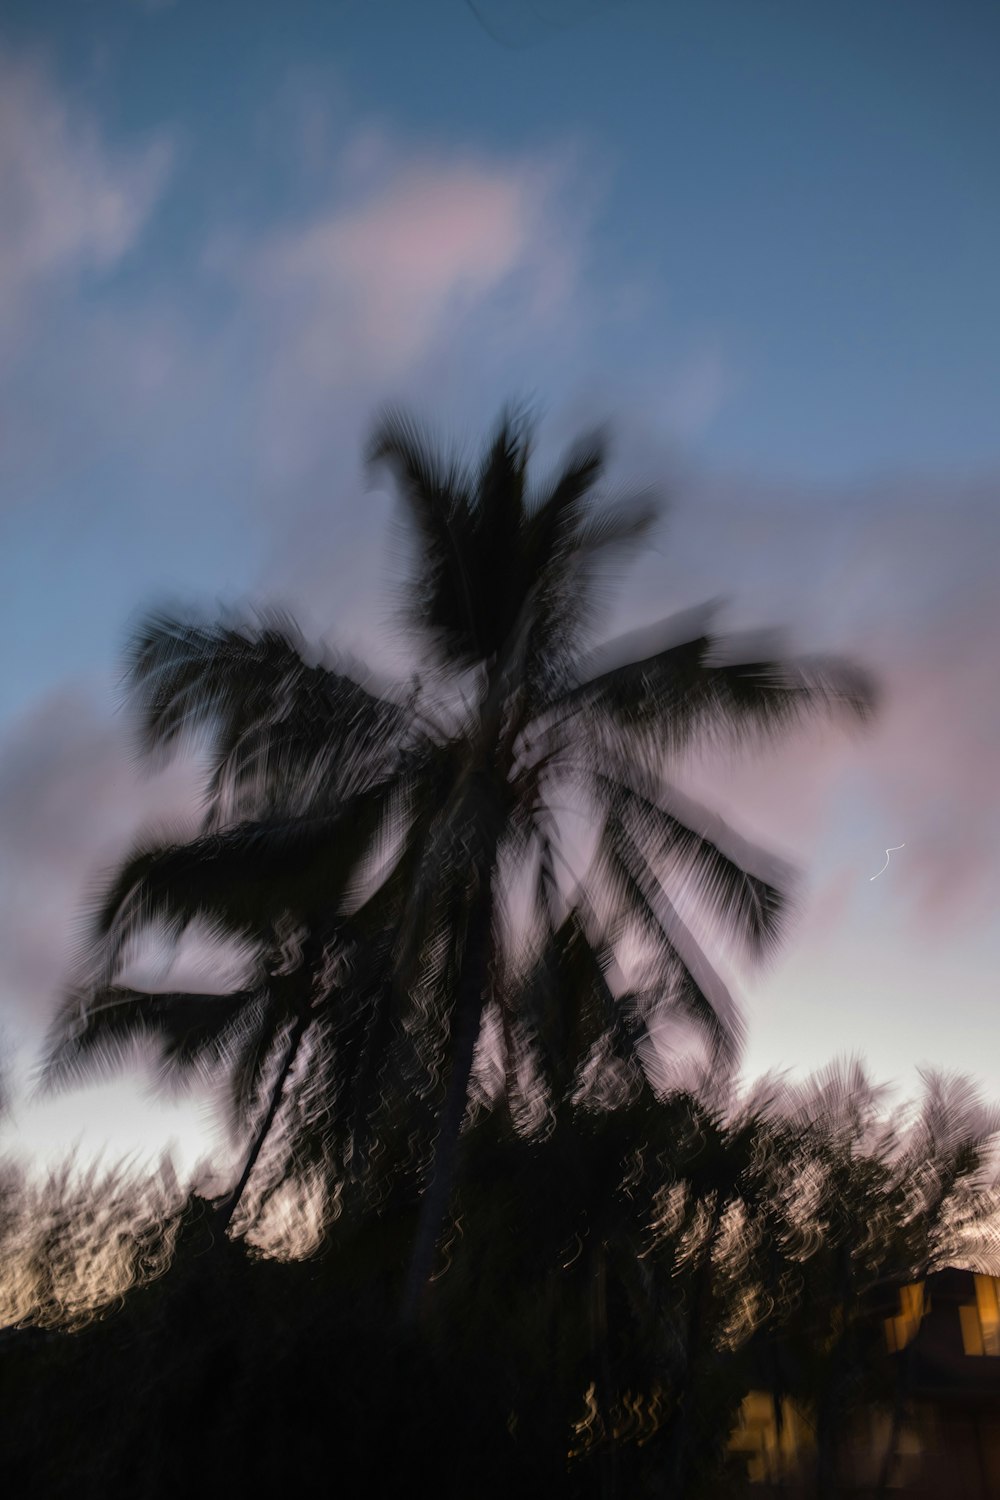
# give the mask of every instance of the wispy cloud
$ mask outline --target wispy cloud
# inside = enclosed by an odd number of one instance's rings
[[[742,623],[788,622],[799,649],[838,649],[867,663],[881,679],[885,699],[874,727],[861,740],[821,730],[741,764],[703,766],[703,781],[720,783],[732,813],[742,808],[763,834],[768,828],[810,860],[825,849],[823,881],[835,881],[822,900],[845,901],[839,871],[853,854],[861,886],[879,865],[885,844],[907,842],[878,897],[901,901],[911,933],[927,938],[982,923],[1000,888],[1000,803],[994,770],[1000,758],[1000,699],[996,684],[996,643],[1000,638],[1000,606],[990,573],[1000,546],[1000,475],[973,483],[895,480],[861,488],[797,493],[730,478],[725,484],[703,485],[678,507],[675,570],[689,590],[730,592]]]
[[[572,354],[593,330],[594,304],[615,299],[588,262],[589,229],[600,198],[572,151],[510,156],[418,150],[362,123],[341,141],[339,162],[298,217],[233,231],[224,197],[206,234],[196,299],[181,281],[141,302],[81,311],[72,298],[83,276],[112,272],[140,243],[170,169],[165,138],[126,150],[110,142],[95,118],[66,99],[38,63],[0,57],[0,311],[15,311],[0,348],[22,371],[4,464],[7,472],[43,462],[75,475],[101,442],[130,450],[102,519],[110,554],[126,537],[145,557],[158,548],[157,524],[177,531],[175,508],[135,517],[125,479],[153,487],[169,461],[199,469],[198,495],[221,483],[236,526],[244,504],[266,543],[259,581],[327,629],[332,582],[342,579],[340,624],[367,627],[377,613],[370,598],[383,577],[386,506],[363,496],[357,455],[374,404],[390,393],[458,421],[530,377],[560,394],[580,389]],[[811,858],[859,796],[874,819],[857,875],[865,883],[887,842],[908,844],[888,889],[903,894],[915,928],[932,916],[978,913],[998,873],[995,776],[1000,740],[994,659],[1000,616],[984,561],[998,553],[997,483],[961,492],[891,483],[865,491],[791,492],[740,477],[683,486],[674,525],[625,596],[634,624],[721,591],[734,596],[737,622],[797,624],[801,643],[850,649],[883,671],[888,695],[880,725],[863,744],[823,733],[743,767],[705,767],[706,793],[735,824]],[[87,877],[159,804],[131,773],[119,728],[84,697],[60,694],[40,704],[3,746],[0,795],[7,890],[0,970],[10,993],[41,1003],[55,992],[65,959],[50,935],[71,927]],[[665,374],[666,409],[622,414],[622,475],[671,481],[676,437],[698,432],[726,398],[732,377],[720,345]],[[827,927],[848,910],[847,877],[839,874],[816,918]],[[48,352],[15,336],[19,319],[45,316]],[[820,877],[830,883],[850,854],[842,837]],[[196,313],[218,291],[218,315],[201,326]],[[247,501],[237,479],[252,472],[260,494]]]
[[[191,820],[196,808],[196,779],[189,765],[179,764],[153,779],[137,771],[123,722],[102,708],[97,693],[75,684],[47,696],[7,732],[0,746],[0,992],[6,1013],[36,1032],[47,1023],[55,997],[66,980],[81,931],[86,896],[148,820]]]
[[[57,282],[89,272],[109,272],[134,247],[165,184],[171,161],[170,145],[164,136],[130,151],[110,148],[96,121],[84,108],[70,104],[39,61],[0,53],[0,325],[5,353],[13,340],[24,333],[37,297]]]
[[[445,318],[487,295],[538,249],[532,242],[540,206],[532,183],[516,172],[478,169],[469,165],[419,165],[402,171],[389,187],[364,203],[320,219],[298,233],[282,234],[253,258],[254,285],[262,299],[277,306],[287,319],[285,326],[303,373],[313,380],[363,373],[392,378],[424,351]]]
[[[510,160],[411,151],[363,129],[344,146],[337,190],[297,225],[276,227],[212,256],[215,266],[242,293],[241,314],[258,329],[266,371],[264,431],[273,463],[301,468],[320,434],[329,433],[331,398],[372,401],[389,390],[417,392],[430,369],[446,385],[449,371],[504,367],[536,358],[557,330],[565,341],[585,314],[581,304],[582,229],[590,208],[568,206],[586,195],[570,193],[577,169],[570,153],[553,153]]]
[[[42,485],[52,494],[109,452],[160,453],[159,463],[195,462],[213,473],[232,469],[234,430],[240,430],[243,467],[266,497],[306,489],[349,448],[355,470],[359,428],[387,392],[405,397],[435,389],[435,405],[497,385],[518,385],[521,371],[566,357],[600,298],[583,284],[587,234],[601,194],[601,174],[568,145],[517,156],[416,147],[369,121],[341,122],[327,171],[305,163],[306,205],[240,222],[241,210],[220,191],[191,255],[128,296],[117,296],[113,275],[128,255],[143,276],[144,237],[171,170],[170,136],[123,146],[37,62],[0,56],[0,318],[0,391],[8,418],[1,458],[4,505],[26,504]],[[308,152],[297,115],[288,148]],[[184,430],[183,446],[166,441]]]

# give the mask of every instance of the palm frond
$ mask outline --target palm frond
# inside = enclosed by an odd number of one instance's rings
[[[515,559],[511,554],[518,548],[524,523],[527,473],[531,447],[532,425],[529,412],[509,404],[503,410],[476,474],[472,493],[479,553],[489,553],[507,572]]]
[[[608,987],[603,983],[595,983],[595,970],[600,973],[600,961],[592,953],[577,912],[570,911],[560,926],[553,929],[525,985],[517,1007],[528,1027],[554,1102],[559,1105],[567,1099],[580,1070],[596,1043],[614,1029],[618,1017]]]
[[[976,1082],[967,1076],[921,1067],[918,1071],[924,1091],[914,1135],[918,1145],[918,1154],[928,1157],[955,1152],[966,1146],[972,1145],[984,1151],[1000,1132],[1000,1107],[987,1105]]]
[[[620,552],[629,553],[642,544],[660,521],[662,514],[662,503],[653,491],[644,490],[621,497],[613,506],[605,504],[601,509],[591,512],[579,525],[576,535],[576,545],[586,557],[606,559],[609,554]]]
[[[595,492],[605,467],[608,434],[601,429],[580,441],[568,456],[560,473],[529,507],[523,534],[523,589],[535,583],[537,598],[526,672],[532,696],[546,698],[564,678],[598,626],[603,602],[601,585],[612,555],[630,550],[647,533],[658,513],[649,496],[619,496],[617,502],[597,508]]]
[[[545,572],[560,555],[578,546],[589,511],[593,491],[605,468],[607,439],[605,432],[597,432],[580,442],[568,457],[561,472],[541,498],[532,505],[527,522],[526,548],[531,568],[534,574]]]
[[[388,771],[409,731],[409,716],[404,705],[368,685],[359,671],[306,662],[303,644],[290,620],[272,612],[240,626],[206,626],[163,614],[150,616],[132,642],[128,676],[132,702],[138,713],[141,744],[147,754],[167,754],[185,738],[200,737],[212,742],[213,767],[205,795],[216,824],[292,806],[299,808],[320,796],[328,806],[355,791],[363,780]]]
[[[255,1122],[265,1109],[270,1082],[280,1067],[294,1019],[288,1007],[273,1003],[273,993],[259,995],[254,1011],[246,1016],[246,1021],[230,1050],[227,1094],[228,1102],[228,1124],[231,1139],[236,1142],[244,1138],[249,1124]]]
[[[650,864],[673,859],[680,865],[685,886],[710,912],[724,935],[733,935],[745,944],[754,959],[772,954],[783,937],[788,913],[787,890],[793,877],[791,867],[740,836],[722,820],[676,790],[662,785],[646,794],[624,780],[597,773],[595,779],[600,799],[624,824]]]
[[[392,779],[351,799],[335,816],[294,818],[247,824],[182,843],[143,842],[124,863],[95,907],[94,928],[104,975],[111,977],[123,956],[148,927],[160,927],[174,939],[197,918],[225,937],[242,936],[257,943],[264,943],[281,913],[290,913],[315,930],[337,913],[379,824],[383,806],[394,784]]]
[[[628,552],[647,531],[655,518],[655,510],[646,506],[594,515],[587,512],[556,541],[543,569],[534,565],[534,575],[540,579],[524,675],[533,711],[563,691],[573,675],[582,652],[588,648],[603,619],[609,563],[614,554]]]
[[[256,627],[220,624],[207,625],[167,611],[151,613],[136,630],[126,652],[125,686],[138,713],[142,748],[148,753],[169,752],[185,737],[204,733],[253,705],[261,717],[280,696],[282,685],[302,667],[302,645],[292,621],[277,612],[259,613]]]
[[[825,657],[790,659],[753,654],[740,657],[741,650],[757,652],[761,644],[759,635],[726,639],[709,634],[706,628],[718,606],[712,603],[606,645],[590,663],[599,670],[582,676],[553,706],[553,711],[590,716],[599,738],[603,730],[639,736],[660,754],[679,754],[696,740],[713,739],[728,744],[780,735],[815,714],[840,710],[861,723],[871,718],[878,692],[869,673],[849,662]],[[697,623],[698,634],[678,641],[681,631]]]
[[[636,922],[650,946],[663,978],[665,1003],[691,1021],[705,1035],[718,1061],[727,1065],[735,1061],[743,1042],[744,1026],[732,996],[667,897],[655,873],[620,822],[610,815],[603,824],[598,858],[622,919]]]
[[[409,611],[412,622],[438,643],[446,661],[457,664],[479,661],[484,654],[477,630],[476,589],[478,582],[474,559],[474,526],[470,493],[471,482],[456,460],[447,460],[436,451],[429,437],[409,415],[397,409],[388,409],[377,421],[365,454],[369,470],[384,464],[392,471],[420,550],[420,566],[413,581]]]
[[[131,1059],[138,1044],[151,1043],[160,1057],[163,1082],[188,1076],[197,1071],[211,1071],[227,1062],[234,1041],[264,998],[260,988],[246,989],[231,994],[145,993],[118,986],[106,986],[94,992],[75,991],[65,999],[50,1030],[48,1047],[41,1071],[43,1086],[49,1091],[78,1085],[94,1077],[118,1071]]]
[[[389,776],[411,734],[407,708],[373,692],[346,673],[304,667],[283,685],[282,703],[273,705],[267,718],[256,712],[232,717],[219,735],[208,795],[219,822],[276,811],[332,809],[373,782]]]

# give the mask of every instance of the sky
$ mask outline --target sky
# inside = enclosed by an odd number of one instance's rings
[[[611,421],[617,480],[654,485],[668,500],[667,526],[629,580],[608,628],[634,626],[718,595],[727,625],[784,625],[791,648],[852,654],[879,674],[885,699],[875,728],[861,735],[823,724],[753,759],[699,761],[691,786],[738,829],[794,860],[801,872],[796,923],[768,972],[737,975],[749,1033],[745,1071],[808,1070],[860,1051],[876,1076],[912,1093],[921,1065],[969,1073],[1000,1099],[996,1006],[1000,948],[1000,600],[1000,279],[999,106],[995,86],[1000,14],[990,2],[925,0],[504,0],[212,0],[6,0],[0,18],[0,1016],[11,1115],[0,1139],[50,1154],[77,1140],[141,1152],[172,1136],[190,1157],[212,1136],[204,1098],[158,1105],[133,1077],[41,1104],[30,1095],[31,1069],[70,966],[88,893],[143,826],[190,815],[198,785],[189,764],[153,777],[137,766],[118,694],[123,646],[142,611],[169,601],[214,611],[246,601],[286,606],[310,633],[391,667],[395,644],[386,626],[399,547],[391,498],[364,478],[363,439],[385,401],[403,402],[447,436],[474,439],[509,395],[537,404],[543,462],[594,421]]]

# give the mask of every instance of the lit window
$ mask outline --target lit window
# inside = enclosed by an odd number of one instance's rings
[[[890,1353],[898,1352],[906,1347],[917,1333],[925,1312],[924,1282],[901,1286],[899,1294],[900,1313],[896,1316],[885,1320],[885,1333],[887,1346]]]
[[[795,1404],[786,1398],[781,1403],[781,1429],[779,1434],[775,1401],[769,1392],[756,1390],[749,1393],[743,1400],[739,1421],[728,1442],[729,1452],[745,1454],[747,1462],[747,1477],[750,1483],[763,1483],[793,1471],[798,1455],[813,1445],[809,1425]]]
[[[965,1304],[959,1308],[964,1351],[968,1356],[1000,1356],[1000,1302],[998,1298],[998,1279],[976,1274],[974,1278],[976,1298],[974,1303]]]

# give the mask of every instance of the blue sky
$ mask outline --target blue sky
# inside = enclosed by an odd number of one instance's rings
[[[287,603],[314,630],[391,661],[383,581],[394,560],[391,505],[360,474],[363,435],[382,400],[403,399],[453,433],[475,434],[511,392],[540,401],[544,457],[593,418],[615,422],[621,477],[658,483],[672,499],[671,525],[626,592],[618,623],[636,623],[719,592],[732,599],[733,622],[787,624],[796,644],[852,650],[884,673],[888,702],[877,730],[863,741],[825,730],[749,766],[699,765],[706,796],[734,822],[795,855],[807,874],[801,922],[774,973],[748,983],[749,1068],[819,1066],[838,1051],[863,1050],[877,1072],[909,1086],[921,1061],[972,1071],[1000,1093],[993,1040],[1000,906],[996,559],[1000,554],[1000,433],[996,420],[1000,336],[997,57],[1000,17],[993,5],[874,0],[820,7],[773,0],[476,0],[291,0],[287,3],[8,3],[0,20],[0,710],[0,996],[17,1059],[28,1060],[60,985],[86,884],[147,819],[188,805],[184,768],[156,784],[137,778],[113,695],[121,647],[136,612],[167,597],[206,605],[252,597]],[[74,1109],[104,1128],[108,1093]],[[906,842],[897,864],[873,885],[886,845]]]

